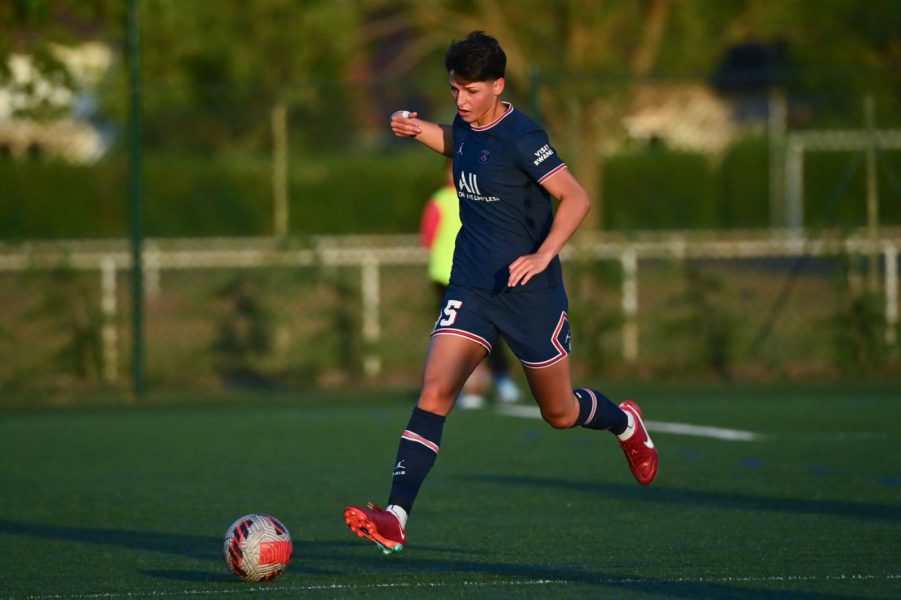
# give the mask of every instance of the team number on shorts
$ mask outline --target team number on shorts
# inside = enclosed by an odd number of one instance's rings
[[[453,325],[457,317],[457,310],[462,307],[462,301],[456,300],[448,300],[447,304],[441,312],[447,317],[439,321],[439,326],[445,327]]]

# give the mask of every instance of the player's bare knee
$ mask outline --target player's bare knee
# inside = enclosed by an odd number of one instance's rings
[[[421,390],[419,396],[418,405],[420,409],[439,414],[446,413],[453,404],[455,399],[455,392],[445,385],[437,382],[432,382],[426,381]]]
[[[568,411],[546,411],[542,410],[542,419],[555,429],[566,429],[570,428],[574,425],[575,419],[573,415]]]

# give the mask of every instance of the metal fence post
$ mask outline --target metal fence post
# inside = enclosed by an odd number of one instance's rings
[[[128,6],[128,19],[127,52],[129,71],[129,199],[130,232],[132,267],[132,313],[133,343],[132,366],[132,391],[137,398],[143,396],[145,388],[143,261],[142,245],[143,237],[143,223],[142,219],[143,203],[141,119],[140,21],[139,0],[130,0]]]
[[[111,256],[105,256],[101,261],[100,269],[101,273],[101,308],[103,316],[102,335],[102,344],[103,378],[108,383],[114,383],[118,378],[118,342],[116,325],[117,301],[116,292],[117,288],[115,259]]]
[[[787,124],[787,103],[785,95],[782,91],[775,88],[770,92],[769,101],[768,139],[769,145],[769,188],[770,192],[769,205],[769,223],[771,228],[776,228],[784,225],[785,165],[784,153]]]
[[[381,371],[381,358],[377,346],[381,336],[380,325],[380,287],[378,259],[371,254],[367,254],[361,262],[362,322],[362,334],[366,349],[364,359],[364,372],[370,376],[378,375]]]
[[[161,291],[161,272],[160,262],[161,262],[159,245],[153,241],[148,241],[143,247],[144,263],[143,271],[144,273],[144,294],[146,299],[150,301],[157,299]]]
[[[785,225],[788,229],[790,239],[800,239],[803,232],[804,222],[803,191],[804,187],[803,180],[803,158],[804,144],[793,135],[789,135],[787,140],[785,153],[786,161],[785,176],[786,180],[785,207]]]
[[[887,243],[884,245],[885,277],[885,312],[886,324],[885,339],[887,344],[891,346],[895,345],[897,341],[898,313],[898,250],[896,245],[892,243]]]
[[[622,252],[620,258],[623,273],[622,290],[622,307],[624,319],[622,334],[623,357],[625,361],[630,362],[637,360],[639,352],[639,332],[637,320],[638,308],[637,276],[638,264],[637,254],[634,247],[627,247]]]

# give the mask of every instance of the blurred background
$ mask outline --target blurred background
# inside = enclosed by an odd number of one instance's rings
[[[579,380],[802,381],[898,377],[901,373],[898,333],[898,252],[901,240],[901,3],[896,0],[606,0],[320,0],[90,0],[1,0],[0,5],[0,398],[34,394],[62,398],[79,391],[417,387],[436,309],[417,232],[424,204],[443,181],[444,160],[413,142],[392,138],[386,122],[393,110],[416,110],[426,119],[449,122],[454,113],[442,57],[450,42],[480,28],[497,37],[508,55],[507,98],[546,127],[556,148],[593,196],[594,211],[563,255],[574,330],[574,367]]]

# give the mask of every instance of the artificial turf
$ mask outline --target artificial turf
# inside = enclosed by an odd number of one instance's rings
[[[410,518],[407,549],[391,557],[348,533],[341,515],[345,504],[386,500],[398,437],[410,413],[412,393],[252,394],[191,398],[177,394],[129,405],[3,410],[0,414],[0,537],[5,556],[0,563],[0,598],[121,598],[241,595],[272,597],[579,597],[888,598],[901,596],[901,387],[890,384],[767,388],[646,386],[635,391],[649,421],[735,429],[759,434],[752,442],[651,431],[661,453],[660,476],[649,489],[636,485],[612,436],[583,429],[555,431],[538,420],[501,414],[493,409],[452,413],[445,430],[440,455]],[[294,561],[284,575],[269,584],[243,584],[227,571],[220,552],[226,526],[248,512],[270,512],[288,525],[295,542]]]

